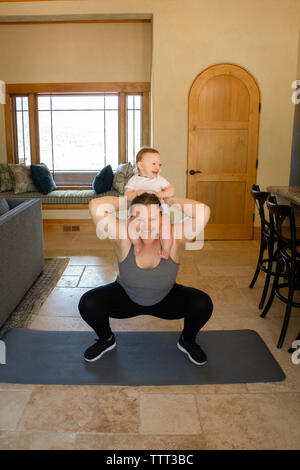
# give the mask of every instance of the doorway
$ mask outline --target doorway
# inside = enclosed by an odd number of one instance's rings
[[[260,94],[258,86],[252,75],[242,67],[232,64],[217,64],[206,69],[196,77],[190,89],[189,96],[189,108],[187,186],[187,197],[205,203],[211,207],[211,218],[205,230],[205,239],[226,240],[253,239],[253,225],[254,203],[251,193],[251,187],[256,181],[260,103]]]

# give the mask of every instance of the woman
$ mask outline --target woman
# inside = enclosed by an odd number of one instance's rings
[[[210,208],[204,204],[193,200],[174,197],[165,200],[172,210],[173,203],[184,212],[184,220],[171,224],[169,228],[174,239],[169,259],[160,258],[160,248],[159,232],[162,220],[160,201],[156,195],[145,192],[135,197],[130,208],[130,217],[126,221],[116,217],[116,211],[127,207],[127,198],[103,197],[92,200],[89,205],[90,212],[97,229],[97,235],[101,238],[108,237],[113,245],[118,260],[119,274],[114,282],[90,290],[81,297],[79,304],[79,310],[82,317],[94,330],[100,339],[85,351],[84,358],[89,362],[97,360],[116,346],[115,336],[110,329],[109,317],[121,319],[148,314],[165,319],[175,319],[184,318],[184,328],[176,346],[186,354],[194,364],[203,365],[207,360],[205,353],[195,341],[198,331],[204,326],[212,314],[213,306],[211,299],[207,294],[198,289],[181,285],[175,282],[180,260],[187,241],[194,239],[205,227],[210,217]],[[144,247],[136,257],[128,235],[132,236],[141,236]],[[202,215],[199,218],[199,208]]]

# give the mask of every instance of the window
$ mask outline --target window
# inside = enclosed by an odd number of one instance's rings
[[[141,142],[142,120],[142,103],[141,96],[133,95],[127,95],[127,101],[126,105],[127,119],[126,118],[127,126],[127,160],[134,164],[136,154],[141,146]]]
[[[8,147],[9,161],[26,164],[44,162],[52,172],[58,186],[90,186],[95,175],[100,169],[109,164],[115,169],[119,163],[128,162],[134,163],[136,154],[141,146],[148,145],[149,128],[149,84],[132,84],[127,84],[128,90],[122,91],[127,86],[123,84],[116,84],[112,88],[121,85],[119,91],[68,91],[68,85],[65,86],[66,91],[62,91],[62,84],[59,91],[44,91],[45,85],[38,91],[18,94],[15,89],[18,85],[7,85],[12,88],[9,101],[10,109],[10,122],[7,131],[7,136],[11,138],[12,145]],[[33,85],[22,85],[26,88],[31,86],[34,90]],[[137,88],[136,92],[130,88]]]
[[[84,95],[38,96],[38,109],[40,156],[40,161],[46,163],[51,170],[58,171],[82,171],[89,170],[96,171],[110,163],[113,168],[118,167],[118,139],[119,127],[118,123],[119,101],[118,94]]]

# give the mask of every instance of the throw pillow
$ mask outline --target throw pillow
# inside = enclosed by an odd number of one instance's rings
[[[11,173],[9,169],[9,165],[7,164],[0,164],[0,192],[8,191],[13,190],[13,181]]]
[[[6,213],[10,210],[10,208],[8,204],[6,199],[3,197],[1,197],[0,200],[0,216]]]
[[[26,166],[18,164],[13,164],[9,166],[9,167],[13,177],[14,185],[14,192],[15,194],[36,191],[36,188],[31,177],[30,172],[30,166]]]
[[[125,186],[130,178],[135,174],[134,169],[131,163],[130,162],[128,163],[123,163],[118,166],[114,173],[113,185],[113,189],[117,190],[120,194],[124,194],[124,192]]]
[[[112,186],[113,182],[114,176],[111,165],[107,165],[101,170],[99,172],[94,179],[93,183],[93,187],[94,191],[98,194],[103,193],[110,190]]]
[[[34,184],[40,193],[45,194],[45,195],[52,191],[56,189],[56,184],[50,171],[46,164],[42,163],[38,164],[32,164],[31,167],[31,177],[33,181]]]

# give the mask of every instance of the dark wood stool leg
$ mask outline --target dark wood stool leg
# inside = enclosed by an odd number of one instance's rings
[[[275,294],[275,290],[278,284],[278,282],[281,270],[282,260],[278,259],[277,262],[276,267],[276,271],[275,275],[271,292],[267,303],[261,315],[262,318],[264,318],[268,312],[273,302]]]
[[[257,265],[256,270],[254,274],[253,278],[249,286],[252,289],[257,279],[260,272],[260,266],[259,266],[263,258],[264,249],[266,248],[265,241],[263,238],[263,236],[261,233],[261,239],[259,255]]]
[[[277,345],[277,348],[281,348],[283,344],[287,330],[290,318],[290,314],[291,312],[294,293],[295,277],[295,265],[293,264],[291,269],[289,273],[288,274],[288,301],[285,312],[285,315],[281,332]]]
[[[270,282],[271,277],[272,267],[274,257],[273,252],[273,246],[270,242],[268,245],[268,265],[266,277],[263,291],[261,299],[259,305],[259,309],[262,309],[265,301]]]

